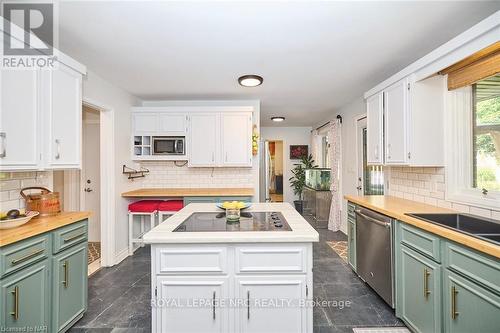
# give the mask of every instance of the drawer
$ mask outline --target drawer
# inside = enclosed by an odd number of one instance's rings
[[[223,274],[227,273],[227,251],[225,247],[211,246],[188,246],[184,247],[159,247],[155,249],[155,256],[156,274],[182,273],[186,274],[195,273],[202,273]]]
[[[57,230],[53,232],[53,254],[58,253],[74,245],[87,240],[87,230],[88,232],[87,220],[82,220],[82,221],[66,226]]]
[[[256,247],[248,246],[243,247],[235,247],[235,265],[236,273],[257,273],[270,272],[275,273],[279,272],[290,273],[305,273],[307,265],[307,251],[306,247],[298,246],[283,247],[261,246]]]
[[[437,236],[410,225],[403,222],[398,222],[398,227],[399,239],[401,243],[409,247],[434,260],[437,262],[441,262],[440,247],[440,238]]]
[[[446,241],[444,247],[444,261],[445,267],[469,279],[474,281],[495,292],[500,294],[500,260],[451,242]]]
[[[44,234],[44,235],[33,237],[7,246],[0,248],[0,276],[2,277],[19,270],[34,263],[47,258],[50,252],[50,234]]]

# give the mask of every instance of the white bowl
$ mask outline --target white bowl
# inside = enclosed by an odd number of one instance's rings
[[[39,215],[39,212],[35,211],[31,211],[27,212],[26,217],[23,217],[15,219],[4,220],[0,220],[0,229],[8,229],[17,227],[25,224],[31,220],[33,218]]]

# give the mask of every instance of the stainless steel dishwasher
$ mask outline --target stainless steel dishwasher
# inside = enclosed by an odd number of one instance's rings
[[[393,271],[392,228],[392,219],[365,208],[359,207],[356,211],[356,248],[357,274],[381,296],[390,306],[394,308],[393,295],[394,295],[393,288]]]

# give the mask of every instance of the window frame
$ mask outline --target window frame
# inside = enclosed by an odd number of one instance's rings
[[[468,86],[447,92],[445,102],[445,147],[446,185],[446,200],[458,203],[489,209],[500,209],[500,191],[489,191],[486,195],[482,193],[482,190],[473,187],[473,129],[474,122],[473,115],[473,95],[472,86]]]

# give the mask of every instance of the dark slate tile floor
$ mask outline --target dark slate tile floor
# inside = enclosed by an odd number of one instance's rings
[[[314,275],[314,299],[336,302],[332,307],[314,307],[314,333],[352,333],[352,327],[385,326],[404,326],[402,322],[394,316],[394,312],[378,295],[352,272],[350,268],[328,245],[325,241],[336,240],[346,240],[346,236],[340,232],[335,233],[325,229],[319,229],[320,242],[313,245]],[[150,289],[150,256],[149,247],[144,247],[118,265],[110,268],[103,268],[89,278],[89,291],[88,310],[84,317],[74,325],[70,332],[75,333],[91,332],[100,333],[143,333],[151,331]],[[346,306],[349,300],[351,306]]]

